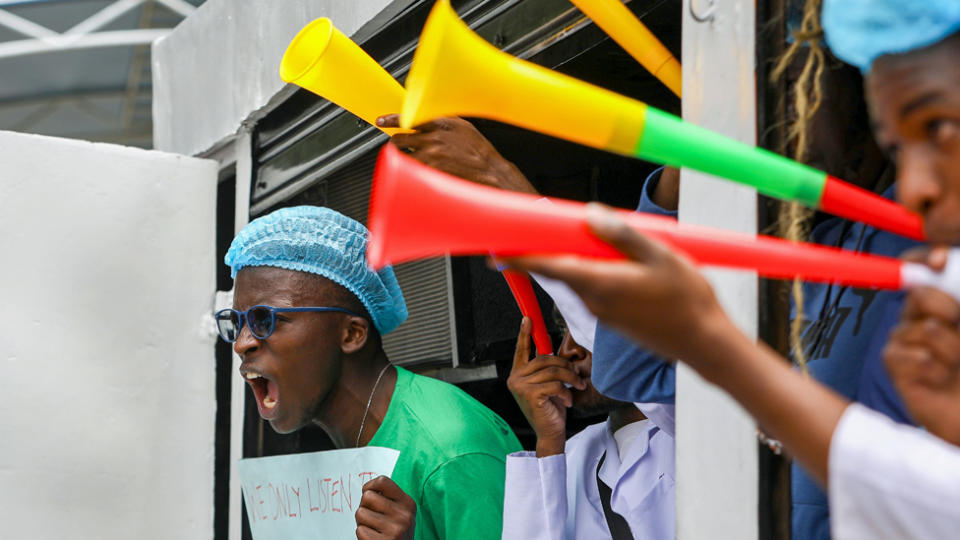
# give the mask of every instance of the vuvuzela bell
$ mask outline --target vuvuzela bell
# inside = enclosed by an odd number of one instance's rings
[[[302,87],[336,104],[375,126],[378,116],[400,112],[405,94],[404,88],[385,70],[353,41],[337,29],[328,18],[319,18],[304,27],[294,38],[288,47],[280,64],[279,73],[282,80]],[[395,128],[381,129],[389,135],[401,131]]]
[[[575,5],[601,28],[649,72],[680,98],[682,90],[682,69],[680,63],[644,24],[619,0],[570,0]]]

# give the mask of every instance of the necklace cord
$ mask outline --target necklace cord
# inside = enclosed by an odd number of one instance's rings
[[[370,407],[377,388],[386,370],[392,365],[388,363],[380,372],[371,391],[362,419],[356,442],[356,447],[359,448],[362,435],[365,424]]]

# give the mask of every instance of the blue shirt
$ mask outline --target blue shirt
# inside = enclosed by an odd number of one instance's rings
[[[882,351],[892,329],[898,321],[904,296],[902,292],[870,290],[810,283],[804,285],[804,328],[802,339],[811,375],[850,400],[860,402],[901,422],[910,422],[903,403],[894,389],[882,361]],[[851,223],[839,218],[830,218],[815,227],[811,235],[811,242],[880,255],[897,256],[920,243],[858,223]],[[829,540],[829,511],[826,495],[809,475],[798,465],[794,464],[792,472],[792,526],[794,539]],[[891,199],[893,187],[883,194]]]
[[[593,384],[601,394],[618,400],[631,402],[674,404],[675,392],[675,372],[674,365],[663,360],[657,355],[639,346],[634,342],[599,322],[595,333],[591,379]],[[649,175],[644,184],[637,211],[676,218],[677,212],[664,209],[654,203],[651,196],[659,182],[662,167]]]
[[[901,422],[910,422],[909,417],[887,374],[882,361],[882,350],[892,329],[897,323],[904,296],[901,292],[868,290],[814,283],[804,284],[804,328],[802,339],[811,375],[848,399],[858,401]],[[673,403],[675,390],[675,373],[673,365],[662,362],[658,357],[603,325],[598,325],[595,337],[592,382],[602,394],[624,401]],[[829,218],[815,227],[811,235],[812,242],[868,253],[895,256],[919,244],[914,241],[858,223],[851,223],[839,218]],[[826,495],[802,468],[794,465],[792,480],[792,520],[793,538],[800,540],[824,540],[829,538],[829,513]],[[647,177],[638,211],[662,215],[677,215],[655,205],[650,197],[659,180],[659,170]],[[883,195],[892,199],[891,187]]]

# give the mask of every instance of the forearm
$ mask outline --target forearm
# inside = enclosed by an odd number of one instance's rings
[[[488,185],[494,185],[506,190],[538,195],[539,193],[525,176],[513,163],[508,161],[497,154],[496,159],[489,159],[492,175],[487,181]]]
[[[664,168],[660,175],[656,188],[651,195],[651,199],[656,205],[665,210],[672,211],[677,211],[679,200],[679,169],[670,166]]]
[[[691,363],[706,379],[724,389],[748,411],[768,433],[781,441],[788,450],[822,485],[826,485],[830,441],[839,420],[849,403],[826,387],[792,369],[785,360],[764,344],[755,344],[725,318],[715,322],[713,329],[708,330],[702,357]]]

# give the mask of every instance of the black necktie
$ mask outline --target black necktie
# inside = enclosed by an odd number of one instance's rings
[[[604,514],[613,540],[634,540],[628,524],[624,517],[612,510],[611,504],[612,490],[600,478],[600,471],[605,460],[605,452],[599,462],[596,472],[597,485]]]

